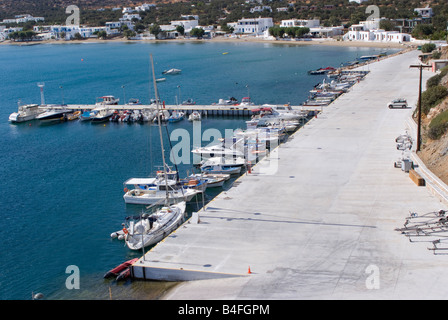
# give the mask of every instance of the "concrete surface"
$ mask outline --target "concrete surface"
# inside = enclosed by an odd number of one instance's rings
[[[148,277],[164,280],[205,279],[184,282],[170,291],[164,299],[416,299],[444,299],[448,297],[448,278],[444,276],[448,266],[448,256],[434,254],[426,248],[432,244],[423,242],[413,243],[393,228],[401,227],[410,210],[421,214],[447,208],[425,187],[417,187],[406,173],[392,164],[402,155],[396,148],[395,138],[405,131],[407,121],[418,98],[418,70],[408,68],[417,62],[419,52],[414,51],[372,64],[368,67],[371,72],[365,80],[355,86],[278,148],[278,161],[263,160],[253,169],[252,174],[242,176],[232,188],[216,197],[200,215],[200,224],[187,223],[146,254],[144,265]],[[408,98],[410,109],[387,109],[387,102],[398,97]],[[433,74],[424,71],[424,81]],[[274,174],[266,169],[269,165],[276,170]]]

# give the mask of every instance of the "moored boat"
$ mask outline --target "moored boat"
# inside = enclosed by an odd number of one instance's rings
[[[189,115],[188,120],[191,121],[200,121],[201,119],[201,115],[198,111],[194,111]]]
[[[179,202],[169,206],[165,206],[154,214],[148,215],[147,214],[136,217],[129,221],[126,230],[125,242],[128,248],[132,250],[139,250],[145,247],[150,246],[160,241],[176,229],[182,224],[185,217],[186,202]]]
[[[80,115],[81,115],[81,111],[77,110],[78,111],[75,111],[71,113],[67,113],[66,115],[66,119],[67,121],[71,121],[79,119]]]
[[[103,277],[105,278],[109,278],[114,276],[116,277],[120,275],[124,271],[129,268],[132,264],[138,261],[138,258],[133,258],[135,259],[131,259],[122,263],[116,267],[108,271]]]
[[[181,70],[180,69],[172,68],[171,69],[163,71],[162,74],[166,74],[171,75],[180,74],[181,72]]]
[[[36,119],[37,116],[44,112],[37,104],[19,105],[21,104],[19,104],[17,112],[11,113],[9,117],[9,121],[13,123],[18,123],[32,120]]]
[[[115,98],[115,97],[111,95],[108,95],[100,97],[97,99],[102,99],[102,101],[100,101],[96,102],[96,105],[118,105],[119,101],[119,98]]]
[[[55,121],[61,121],[65,119],[65,115],[68,113],[72,112],[72,110],[69,110],[64,107],[66,106],[54,105],[49,105],[47,110],[42,113],[41,113],[35,118],[38,120],[46,122]]]
[[[111,118],[113,114],[114,110],[113,110],[106,107],[102,108],[97,108],[97,114],[91,119],[92,123],[99,123],[107,121],[109,121],[109,118]]]
[[[97,111],[95,109],[93,110],[85,110],[80,116],[80,120],[83,121],[88,121],[92,120],[95,115],[96,115]]]
[[[167,121],[171,123],[178,122],[184,119],[184,114],[183,112],[173,111],[171,115],[168,117]]]

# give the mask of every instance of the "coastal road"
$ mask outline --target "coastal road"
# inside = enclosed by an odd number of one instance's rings
[[[426,248],[433,245],[429,243],[412,243],[393,228],[401,227],[410,211],[422,214],[447,208],[427,188],[416,186],[406,173],[393,165],[402,153],[396,150],[395,138],[405,132],[406,124],[418,99],[418,70],[408,67],[418,62],[418,51],[413,51],[364,66],[363,70],[371,70],[370,74],[301,129],[271,155],[271,160],[263,160],[253,168],[252,173],[242,176],[230,190],[221,193],[200,213],[200,223],[188,222],[146,254],[144,264],[152,277],[204,279],[183,282],[166,294],[165,299],[433,299],[446,298],[448,256],[434,254]],[[398,97],[405,97],[412,109],[387,109],[387,102]],[[431,72],[424,72],[424,81],[431,76]]]

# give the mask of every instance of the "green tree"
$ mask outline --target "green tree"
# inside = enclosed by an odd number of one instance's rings
[[[129,39],[136,36],[136,32],[132,30],[128,29],[124,31],[123,34],[127,39]]]
[[[190,36],[200,38],[202,38],[205,32],[202,28],[193,28],[190,32]]]
[[[102,30],[98,32],[97,35],[99,39],[105,39],[103,40],[107,39],[107,32],[103,30]]]
[[[441,100],[448,96],[448,89],[445,87],[441,85],[437,85],[429,88],[424,92],[422,94],[422,110],[423,114],[427,115],[431,109],[440,103]]]
[[[184,35],[185,31],[184,27],[182,25],[179,25],[176,27],[176,31],[180,33],[182,35]]]
[[[149,29],[150,33],[156,36],[157,38],[157,36],[161,31],[161,29],[159,25],[157,24],[153,24]]]
[[[412,32],[412,36],[415,38],[420,39],[426,39],[430,37],[434,32],[434,29],[432,25],[428,24],[420,24],[416,26]]]
[[[76,40],[80,40],[84,39],[82,35],[78,32],[74,35],[74,39]]]

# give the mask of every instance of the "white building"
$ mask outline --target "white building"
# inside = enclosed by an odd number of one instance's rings
[[[261,34],[269,29],[269,28],[274,26],[272,18],[253,18],[251,19],[241,19],[237,21],[236,25],[232,24],[227,24],[230,26],[234,27],[234,33],[247,34]]]
[[[319,38],[331,38],[337,36],[343,35],[343,31],[344,27],[343,26],[329,27],[324,27],[318,26],[320,27],[314,27],[310,28],[310,30],[309,34],[314,37]]]
[[[0,26],[0,41],[3,41],[7,39],[9,34],[13,32],[20,31],[24,30],[23,29],[22,27],[11,28],[7,28],[4,26]]]
[[[415,12],[421,17],[424,18],[430,18],[434,16],[433,9],[428,6],[424,8],[415,8],[414,11]]]
[[[34,17],[29,14],[25,14],[21,15],[17,15],[14,19],[5,19],[1,22],[4,23],[25,23],[30,21],[35,22],[43,21],[46,20],[42,17]]]
[[[145,3],[140,6],[135,7],[135,10],[138,11],[149,11],[152,9],[150,8],[154,8],[157,6],[154,4],[149,4]]]
[[[179,20],[175,21],[172,21],[171,20],[170,25],[174,27],[174,30],[177,26],[181,26],[184,28],[185,32],[187,32],[194,28],[198,27],[198,20]]]
[[[269,6],[257,6],[250,9],[251,14],[252,13],[257,12],[262,12],[266,10],[267,11],[272,12],[272,8]]]
[[[34,26],[33,31],[40,33],[40,37],[43,38],[53,37],[58,38],[63,38],[66,40],[70,40],[74,38],[78,32],[83,38],[87,38],[94,37],[94,33],[101,31],[106,31],[107,34],[111,34],[111,30],[109,26],[103,27],[91,27],[58,25],[53,25],[49,26]]]
[[[122,18],[119,18],[120,21],[132,21],[134,19],[141,20],[141,18],[139,14],[131,14],[127,13],[123,15]]]
[[[401,33],[397,31],[387,31],[380,29],[367,29],[366,24],[359,24],[357,25],[352,25],[347,33],[343,37],[343,41],[361,41],[382,42],[386,42],[401,43],[408,42],[412,40],[411,36],[409,34]]]
[[[316,28],[320,26],[320,21],[319,19],[309,20],[289,19],[287,20],[282,20],[280,26],[281,27],[301,27]]]

